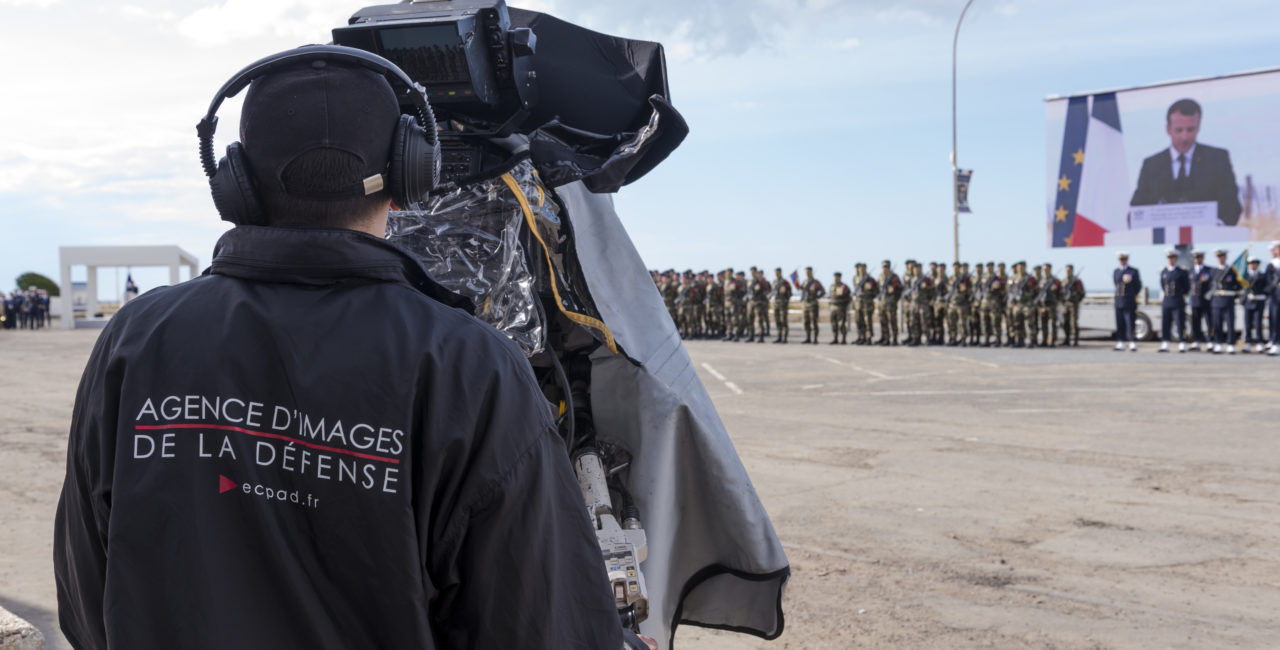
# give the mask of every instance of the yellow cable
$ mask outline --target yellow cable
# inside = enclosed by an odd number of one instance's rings
[[[610,329],[600,320],[592,317],[567,310],[559,293],[555,267],[553,263],[549,249],[539,230],[529,202],[512,175],[508,172],[503,174],[501,178],[513,193],[521,208],[527,224],[543,250],[551,277],[551,286],[557,306],[562,313],[573,322],[598,330],[604,335],[606,345],[613,353],[618,354],[616,343]]]

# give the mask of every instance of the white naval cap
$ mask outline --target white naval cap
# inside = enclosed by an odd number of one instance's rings
[[[1228,250],[1224,248],[1219,248],[1215,250],[1215,254],[1222,255],[1226,255],[1228,254]]]
[[[1280,240],[1273,240],[1270,244],[1269,248],[1273,248],[1280,247]]]
[[[1166,250],[1166,256],[1175,256],[1179,255],[1178,251],[1176,249],[1170,248]]]
[[[1117,254],[1117,258],[1123,259],[1129,257],[1129,253],[1126,251],[1118,251]]]
[[[1259,263],[1261,262],[1260,258],[1259,258],[1255,256],[1252,256],[1248,258],[1248,263],[1252,264],[1253,263]]]

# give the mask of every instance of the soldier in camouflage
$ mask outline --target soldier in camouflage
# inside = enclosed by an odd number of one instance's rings
[[[763,270],[757,270],[749,289],[749,297],[750,303],[748,329],[748,342],[754,341],[764,344],[767,331],[769,316],[769,300],[772,287],[765,277]]]
[[[785,278],[781,268],[776,268],[772,292],[772,299],[774,320],[778,333],[773,343],[787,343],[789,336],[789,305],[792,295],[792,287],[790,281]]]
[[[972,288],[970,308],[968,345],[977,346],[981,344],[983,329],[983,322],[981,308],[981,303],[985,299],[986,281],[982,263],[976,263],[972,277]]]
[[[1061,294],[1063,337],[1064,346],[1078,347],[1079,335],[1079,321],[1080,305],[1085,296],[1085,288],[1082,282],[1074,273],[1074,265],[1068,264],[1065,268],[1065,275],[1062,281]]]
[[[723,337],[725,333],[723,315],[725,298],[723,280],[725,272],[720,272],[713,278],[708,279],[704,287],[706,295],[705,305],[706,309],[707,335],[713,337]]]
[[[829,344],[847,344],[848,323],[852,294],[850,287],[842,282],[842,272],[834,272],[833,282],[830,289],[830,317],[833,337]]]
[[[938,262],[938,275],[935,280],[935,289],[933,309],[934,330],[931,343],[935,345],[941,345],[946,342],[947,326],[948,299],[951,289],[951,281],[947,274],[945,263]]]
[[[1006,301],[1007,279],[1005,275],[1004,263],[1001,262],[997,271],[994,264],[988,262],[987,285],[982,305],[985,337],[983,347],[1000,347],[1003,328],[1004,312]]]
[[[857,338],[854,344],[863,345],[871,345],[874,331],[874,321],[875,301],[879,291],[879,285],[875,278],[869,275],[866,263],[858,262],[855,266],[855,276],[853,282],[853,289],[856,311]]]
[[[681,338],[690,339],[700,337],[702,333],[701,328],[701,321],[698,316],[698,309],[705,298],[702,293],[701,287],[692,274],[685,274],[677,296],[677,303],[680,307],[680,311],[682,319],[681,326]]]
[[[1029,343],[1027,347],[1031,348],[1038,347],[1040,343],[1040,330],[1039,305],[1040,287],[1043,276],[1043,265],[1036,265],[1033,269],[1032,275],[1035,280],[1035,290],[1028,302],[1027,321]]]
[[[1037,302],[1037,314],[1041,338],[1039,344],[1043,347],[1056,347],[1057,334],[1058,303],[1062,288],[1061,282],[1052,274],[1051,264],[1045,263],[1042,268],[1040,287]]]
[[[918,346],[923,343],[928,335],[928,328],[933,312],[934,288],[934,276],[924,273],[922,265],[916,261],[913,285],[914,304],[909,319],[909,328],[907,345]]]
[[[680,284],[678,276],[674,270],[668,270],[664,275],[659,288],[661,294],[666,308],[670,316],[678,331],[680,330],[682,320],[676,302],[679,292]]]
[[[813,277],[812,267],[805,267],[805,278],[800,288],[803,307],[803,321],[806,337],[804,343],[818,344],[819,331],[819,300],[826,295],[825,289],[820,282]]]
[[[876,344],[897,346],[899,333],[897,318],[897,307],[903,288],[901,280],[893,270],[890,260],[883,260],[882,265],[882,270],[879,280],[878,310],[881,329],[881,335]]]
[[[967,346],[969,333],[969,313],[971,308],[973,280],[965,269],[965,265],[956,261],[953,265],[953,274],[948,295],[948,327],[950,336],[947,340],[947,346]]]

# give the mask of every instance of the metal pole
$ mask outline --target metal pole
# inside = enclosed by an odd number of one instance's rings
[[[953,253],[955,262],[960,262],[959,249],[958,189],[957,182],[958,165],[957,148],[956,87],[957,69],[956,63],[959,31],[964,17],[973,0],[967,0],[957,23],[953,40],[952,79],[952,126],[953,144],[951,154],[952,169],[953,173],[951,181],[953,188]]]

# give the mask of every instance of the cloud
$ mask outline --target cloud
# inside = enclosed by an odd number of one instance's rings
[[[850,37],[829,45],[830,49],[843,50],[850,50],[858,47],[862,44],[859,39]]]
[[[20,7],[18,8],[30,7],[40,9],[44,9],[59,3],[61,0],[0,0],[0,6]]]
[[[179,19],[176,24],[177,33],[203,46],[216,46],[261,37],[286,38],[300,42],[329,42],[331,29],[344,24],[358,6],[336,0],[320,0],[313,2],[294,0],[226,0],[220,3],[202,7]]]

